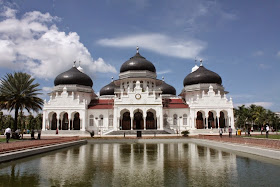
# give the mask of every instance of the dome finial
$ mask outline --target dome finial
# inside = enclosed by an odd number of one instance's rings
[[[72,62],[74,63],[73,66],[74,67],[76,67],[76,61]]]
[[[137,45],[136,50],[137,48],[137,53],[139,53],[139,47]]]
[[[114,81],[114,77],[112,75],[111,80],[112,83]]]
[[[162,81],[164,81],[164,76],[162,76]]]
[[[200,59],[200,66],[203,66],[203,61],[204,60]]]

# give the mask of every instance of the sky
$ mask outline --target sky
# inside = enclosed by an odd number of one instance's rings
[[[94,91],[98,94],[100,89],[111,81],[111,77],[117,80],[121,65],[136,53],[136,46],[140,46],[139,53],[155,65],[158,79],[164,77],[165,82],[175,87],[178,96],[183,88],[183,80],[190,72],[195,63],[195,59],[203,59],[203,65],[208,69],[217,73],[221,76],[225,90],[229,92],[228,98],[232,97],[235,106],[255,104],[260,105],[275,112],[280,112],[280,80],[279,76],[280,64],[280,1],[274,0],[249,0],[245,1],[203,0],[85,0],[46,0],[42,1],[34,0],[0,0],[0,77],[3,78],[6,74],[21,71],[31,74],[40,85],[43,99],[49,100],[48,94],[54,86],[54,80],[56,76],[72,67],[74,61],[79,61],[86,74],[92,78]]]

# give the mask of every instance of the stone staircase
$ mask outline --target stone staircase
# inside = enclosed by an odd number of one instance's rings
[[[74,130],[59,130],[57,135],[56,133],[56,130],[45,130],[47,131],[42,131],[42,136],[57,136],[55,135],[60,136],[90,136],[90,133],[86,131]]]
[[[123,134],[128,135],[135,135],[137,134],[137,130],[120,130],[116,131],[113,131],[105,135],[125,135]],[[139,130],[142,131],[142,135],[147,135],[162,134],[170,134],[170,133],[164,130]]]

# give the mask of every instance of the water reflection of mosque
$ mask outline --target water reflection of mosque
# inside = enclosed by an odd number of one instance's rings
[[[90,146],[83,146],[63,151],[58,153],[53,156],[42,158],[40,165],[45,170],[44,174],[48,174],[47,178],[51,178],[55,181],[61,181],[60,185],[64,184],[77,178],[81,178],[77,180],[86,185],[102,185],[97,182],[104,178],[107,184],[104,184],[104,179],[102,186],[112,186],[113,183],[116,186],[137,186],[141,185],[141,181],[151,180],[151,184],[158,186],[170,186],[175,181],[170,180],[170,174],[175,179],[183,186],[191,184],[195,186],[201,184],[201,181],[210,182],[209,180],[216,180],[218,185],[220,180],[217,177],[224,173],[223,181],[230,177],[227,173],[236,173],[236,155],[190,143],[191,144],[177,143],[160,144],[148,143],[141,144],[90,144]],[[58,173],[58,175],[53,175],[53,173]]]

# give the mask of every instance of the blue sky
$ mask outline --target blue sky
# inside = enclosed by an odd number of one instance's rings
[[[243,104],[257,104],[276,112],[280,110],[279,84],[280,56],[280,25],[279,21],[280,13],[280,1],[264,0],[232,1],[182,0],[171,1],[143,0],[85,0],[81,1],[75,0],[24,0],[8,1],[0,0],[0,78],[9,72],[22,71],[32,74],[41,85],[44,93],[43,98],[49,98],[46,94],[54,86],[53,81],[58,74],[71,68],[73,61],[81,61],[81,65],[94,82],[93,88],[97,93],[104,86],[110,82],[112,76],[117,80],[120,66],[128,59],[135,54],[137,44],[140,48],[140,53],[155,65],[160,80],[163,75],[166,82],[174,86],[178,95],[183,88],[183,79],[191,72],[191,68],[195,65],[194,60],[202,58],[205,67],[219,74],[222,78],[225,89],[229,91],[228,98],[232,96],[235,106]]]

